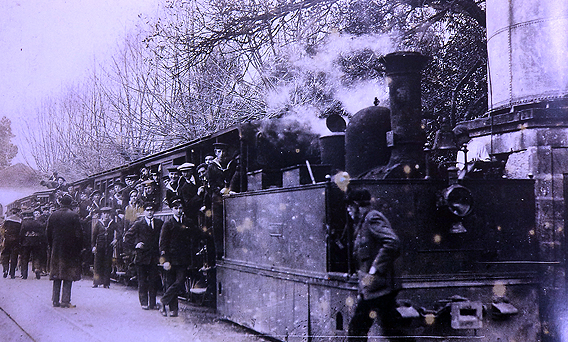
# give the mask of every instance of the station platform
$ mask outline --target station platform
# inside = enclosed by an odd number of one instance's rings
[[[71,301],[77,308],[57,308],[52,306],[51,298],[52,284],[46,275],[37,280],[32,272],[29,278],[24,280],[19,277],[19,272],[16,272],[16,279],[0,278],[0,341],[9,342],[64,342],[71,341],[94,342],[113,342],[117,341],[140,342],[233,342],[266,341],[263,337],[255,334],[241,327],[218,318],[213,309],[181,301],[179,317],[163,317],[158,310],[142,310],[139,304],[137,288],[113,282],[109,289],[100,287],[92,289],[92,279],[86,278],[73,284]]]

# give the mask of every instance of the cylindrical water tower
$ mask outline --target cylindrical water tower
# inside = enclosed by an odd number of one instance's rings
[[[507,108],[521,104],[529,104],[561,98],[568,94],[568,64],[566,60],[568,55],[568,0],[544,0],[540,1],[514,0],[487,0],[487,31],[489,88],[488,101],[490,111],[505,107]]]

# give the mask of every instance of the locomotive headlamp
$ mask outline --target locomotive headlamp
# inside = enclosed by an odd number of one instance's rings
[[[444,189],[442,193],[441,201],[441,205],[447,207],[450,212],[454,215],[460,217],[464,217],[471,213],[473,206],[473,198],[470,190],[465,187],[460,185],[454,184]]]
[[[438,203],[438,208],[448,210],[450,214],[456,218],[452,224],[451,233],[465,233],[466,231],[461,220],[464,217],[470,214],[473,208],[473,197],[469,189],[463,186],[456,184],[454,184],[442,190]]]

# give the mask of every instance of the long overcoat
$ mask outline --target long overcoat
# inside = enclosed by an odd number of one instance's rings
[[[81,252],[83,248],[83,232],[79,215],[67,207],[63,207],[52,213],[47,222],[47,227],[46,231],[49,246],[51,250],[50,267],[50,280],[58,279],[65,280],[77,281],[81,279]]]
[[[394,263],[396,259],[400,254],[400,242],[398,237],[392,228],[389,221],[383,214],[376,210],[370,210],[355,228],[354,255],[358,261],[359,293],[366,299],[373,299],[399,290],[400,287],[395,276]],[[369,274],[371,267],[375,267],[376,272],[373,276]]]

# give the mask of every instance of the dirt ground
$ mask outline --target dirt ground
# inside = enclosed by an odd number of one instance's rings
[[[229,322],[219,319],[212,309],[188,304],[181,304],[179,317],[164,317],[156,310],[142,310],[138,302],[137,289],[119,284],[111,284],[110,289],[100,288],[92,288],[92,280],[86,279],[73,283],[72,294],[72,302],[77,308],[56,308],[52,306],[51,299],[52,282],[46,276],[39,279],[20,279],[17,271],[17,279],[0,278],[0,340],[10,342],[27,342],[31,341],[42,342],[93,341],[178,342],[226,342],[265,341],[265,339]]]

